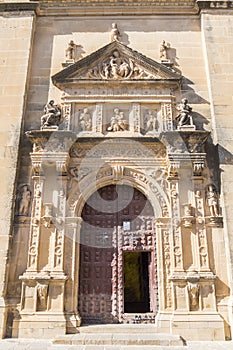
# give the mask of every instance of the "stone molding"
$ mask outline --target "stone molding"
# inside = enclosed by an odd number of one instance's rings
[[[6,2],[0,3],[0,12],[5,12],[22,11],[36,11],[36,10],[38,6],[38,2],[36,1],[25,2],[27,1],[23,2]]]
[[[60,14],[64,14],[64,8],[66,8],[66,15],[82,14],[83,15],[105,15],[112,14],[117,15],[117,14],[121,15],[123,13],[134,17],[137,13],[141,15],[144,14],[172,14],[186,14],[188,13],[193,14],[197,12],[194,0],[178,1],[170,0],[166,1],[158,0],[138,0],[134,1],[126,0],[112,0],[111,2],[106,0],[83,0],[79,1],[71,0],[64,1],[54,0],[55,1],[47,0],[41,0],[39,3],[38,15],[43,15],[47,14],[51,15]]]
[[[203,0],[196,0],[197,4],[200,10],[211,9],[217,10],[222,9],[220,10],[229,9],[233,9],[233,1],[228,1],[230,0],[225,1],[223,0],[219,1]]]

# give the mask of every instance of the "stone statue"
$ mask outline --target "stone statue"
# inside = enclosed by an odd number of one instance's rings
[[[119,43],[120,33],[119,31],[116,23],[112,23],[111,36],[111,42],[118,41]]]
[[[199,306],[199,285],[197,284],[191,284],[191,282],[188,286],[189,296],[190,303],[190,307],[191,311],[198,310]]]
[[[217,194],[212,185],[210,185],[208,186],[207,195],[207,204],[209,207],[210,211],[210,215],[214,217],[215,217],[219,216],[218,203],[218,198]]]
[[[90,113],[89,112],[88,108],[84,108],[82,113],[80,115],[80,125],[83,131],[91,131],[92,129],[92,118]]]
[[[66,59],[70,61],[71,60],[75,60],[76,56],[75,58],[76,51],[75,53],[76,49],[76,45],[73,40],[71,40],[68,45],[67,49],[66,50]]]
[[[147,114],[145,115],[144,124],[144,128],[146,132],[153,132],[158,131],[158,127],[159,127],[158,121],[156,113],[154,114],[153,115],[151,110],[148,110]]]
[[[46,309],[47,307],[47,303],[48,289],[48,285],[44,284],[42,284],[38,283],[37,287],[37,291],[38,299],[40,306],[41,309]]]
[[[19,204],[19,215],[28,215],[31,199],[31,193],[28,187],[28,185],[24,185],[21,190],[20,195],[20,199],[21,197]]]
[[[186,125],[192,125],[193,127],[193,120],[191,115],[190,114],[192,110],[192,108],[188,105],[188,101],[187,98],[183,98],[181,102],[178,106],[177,109],[179,112],[179,113],[176,118],[178,128],[179,127]]]
[[[55,101],[51,100],[45,105],[44,110],[44,114],[41,118],[41,129],[46,128],[58,128],[58,127],[61,122],[61,110],[59,106],[54,104],[54,102]]]
[[[122,112],[120,112],[119,108],[115,108],[114,110],[114,114],[112,118],[111,119],[110,126],[106,129],[109,131],[117,132],[118,131],[122,131],[126,130],[127,123],[125,119],[124,118],[124,113]]]
[[[169,47],[169,44],[166,45],[165,41],[164,39],[160,45],[160,59],[163,60],[168,60],[167,51]]]

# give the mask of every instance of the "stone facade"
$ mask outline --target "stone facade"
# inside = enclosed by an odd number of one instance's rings
[[[101,238],[111,242],[110,274],[111,290],[110,312],[113,322],[155,323],[157,331],[179,335],[190,340],[218,340],[231,339],[232,329],[233,271],[231,194],[232,152],[231,114],[232,106],[232,1],[138,1],[115,1],[107,2],[102,0],[58,1],[0,1],[2,80],[1,162],[2,166],[0,226],[1,230],[0,256],[2,263],[0,278],[0,324],[1,336],[46,338],[67,333],[76,333],[82,325],[82,312],[80,302],[80,277],[91,272],[98,278],[98,269],[85,271],[81,261],[93,262],[81,249],[89,236],[83,216],[85,205],[96,191],[112,185],[133,187],[147,197],[154,215],[138,214],[133,225],[130,220],[103,229],[113,228],[111,235],[101,233]],[[146,253],[151,260],[148,266],[150,310],[132,315],[124,311],[124,252]],[[107,307],[104,298],[97,306]],[[99,249],[96,232],[94,247]],[[97,213],[93,220],[98,227]],[[92,300],[88,299],[90,314]]]

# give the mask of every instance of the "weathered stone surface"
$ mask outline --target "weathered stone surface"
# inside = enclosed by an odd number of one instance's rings
[[[0,327],[2,336],[46,338],[67,332],[79,334],[62,338],[66,344],[79,343],[82,347],[120,344],[126,346],[146,346],[164,343],[173,346],[180,335],[186,339],[205,340],[231,339],[232,319],[233,262],[232,239],[232,101],[232,14],[233,6],[231,1],[138,1],[104,1],[100,0],[64,1],[42,1],[0,1],[1,50],[2,64],[0,89],[1,117],[0,154],[1,164],[0,229],[0,257],[3,267],[0,274]],[[109,186],[125,186],[136,188],[150,203],[154,215],[137,214],[132,221],[132,210],[138,211],[135,202],[125,210],[123,222],[119,222],[119,215],[110,220],[107,212],[101,210],[103,203],[99,201],[94,211],[89,215],[86,202],[101,188],[110,195]],[[125,312],[125,256],[126,252],[144,254],[152,260],[140,268],[148,270],[148,309],[144,312]],[[130,322],[136,326],[115,334],[115,325],[105,326],[105,336],[101,336],[97,327],[92,335],[82,325],[82,313],[91,315],[91,322],[96,322],[95,313],[102,314],[105,309],[111,322]],[[59,111],[59,121],[49,123],[51,102],[43,112],[44,104],[53,100]],[[109,303],[105,300],[106,293],[95,293],[102,287],[100,279],[104,275],[108,276]],[[92,226],[96,226],[94,238],[85,231],[84,208]],[[155,333],[146,334],[144,324],[155,320]],[[113,252],[102,254],[98,249],[106,242]],[[73,41],[75,45],[73,55],[67,55],[67,44]],[[85,251],[80,245],[80,240],[92,248]],[[166,45],[166,55],[160,55],[163,41]],[[81,309],[79,294],[86,298]],[[112,28],[117,28],[118,34],[112,35]],[[86,279],[88,283],[80,284],[80,278]],[[46,116],[45,123],[41,123],[41,117]],[[112,23],[115,14],[118,23]],[[159,337],[156,332],[168,334]],[[99,229],[103,222],[108,226]],[[141,334],[134,332],[138,326]]]

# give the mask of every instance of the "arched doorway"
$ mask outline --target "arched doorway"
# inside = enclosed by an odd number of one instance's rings
[[[81,214],[83,218],[80,241],[80,263],[79,286],[79,312],[84,323],[111,323],[138,320],[140,314],[140,319],[151,317],[156,314],[158,307],[158,294],[156,248],[153,208],[145,195],[133,187],[125,185],[110,185],[97,190],[87,201]]]

